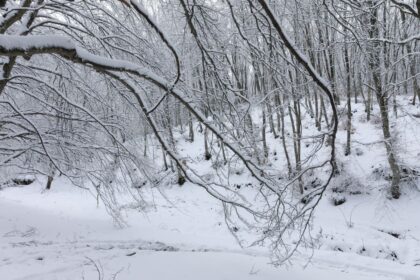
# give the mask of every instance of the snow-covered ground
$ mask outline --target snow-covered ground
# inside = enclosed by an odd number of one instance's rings
[[[380,139],[380,127],[361,121],[363,108],[356,106],[355,117],[354,152],[350,157],[339,157],[347,171],[354,188],[355,182],[362,182],[357,192],[350,194],[347,190],[335,192],[330,190],[317,209],[313,231],[321,236],[319,246],[313,251],[303,251],[293,259],[293,265],[278,267],[271,266],[268,248],[259,247],[241,248],[226,227],[220,203],[213,199],[201,189],[188,183],[181,187],[174,185],[145,191],[149,205],[141,210],[129,209],[122,211],[128,226],[121,228],[115,226],[105,208],[89,191],[72,186],[65,178],[56,178],[51,191],[44,191],[45,178],[39,177],[32,185],[21,187],[10,187],[0,190],[0,280],[25,279],[43,280],[62,279],[99,279],[190,280],[285,279],[289,280],[312,279],[345,279],[358,280],[393,279],[420,280],[420,194],[417,181],[404,185],[402,197],[398,200],[388,200],[386,193],[387,182],[376,175],[386,164],[383,148],[380,144],[371,144]],[[399,148],[405,163],[419,167],[420,138],[419,132],[419,120],[406,115],[399,118],[397,125],[404,127],[398,135]],[[338,206],[333,206],[332,197],[341,196],[346,197],[346,202]],[[341,130],[339,136],[340,146],[344,141],[345,131]]]
[[[348,202],[340,208],[331,208],[329,201],[321,206],[318,225],[322,225],[326,240],[334,235],[316,252],[312,260],[304,270],[304,255],[298,256],[293,266],[277,268],[270,265],[268,254],[263,248],[240,248],[225,227],[222,214],[217,203],[213,201],[201,190],[188,185],[182,188],[173,187],[165,191],[172,198],[169,203],[156,192],[155,202],[156,209],[150,209],[143,213],[130,213],[125,217],[131,226],[121,229],[116,228],[102,206],[97,207],[95,198],[82,189],[77,190],[60,180],[50,192],[43,192],[43,187],[38,183],[22,188],[7,188],[0,193],[0,271],[1,279],[99,279],[96,265],[104,279],[112,279],[117,272],[117,279],[297,279],[420,279],[420,269],[414,262],[416,257],[420,259],[420,222],[414,225],[416,213],[408,214],[417,207],[420,196],[403,198],[386,213],[375,213],[374,209],[382,203],[373,199],[361,197]],[[392,230],[401,234],[398,239],[383,231]],[[388,254],[394,251],[399,260],[394,260]],[[350,219],[353,225],[349,227],[347,223]],[[364,245],[366,253],[360,253]]]
[[[96,265],[104,279],[113,279],[113,274],[118,273],[117,279],[313,279],[420,279],[420,257],[420,221],[414,217],[419,212],[409,213],[417,209],[420,195],[402,198],[384,213],[375,213],[375,208],[387,202],[364,197],[353,198],[342,206],[332,208],[328,201],[319,207],[317,225],[322,226],[326,241],[316,253],[304,271],[302,266],[306,264],[303,254],[297,258],[294,266],[278,268],[271,266],[267,252],[262,248],[240,248],[225,227],[222,214],[217,203],[213,201],[201,190],[187,184],[184,188],[172,187],[164,193],[172,198],[169,203],[159,193],[155,193],[155,206],[144,213],[129,213],[125,218],[131,226],[121,229],[116,228],[102,205],[97,207],[95,198],[82,189],[76,189],[60,179],[51,191],[43,193],[43,186],[39,182],[24,188],[9,188],[0,192],[0,271],[1,279],[99,279]],[[387,229],[400,234],[399,238],[389,235]],[[399,260],[391,259],[390,252],[394,252]],[[360,253],[363,247],[367,251]],[[347,225],[351,220],[352,226]]]

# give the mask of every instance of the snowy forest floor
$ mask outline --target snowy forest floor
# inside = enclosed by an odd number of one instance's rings
[[[379,124],[360,121],[363,113],[362,106],[355,106],[353,155],[339,158],[346,168],[348,177],[360,183],[360,190],[336,194],[330,189],[317,209],[314,224],[314,234],[320,233],[319,247],[312,251],[302,251],[293,260],[293,265],[275,267],[271,265],[268,249],[261,247],[241,248],[225,226],[224,215],[219,203],[210,197],[201,189],[187,183],[181,187],[173,185],[160,190],[154,189],[147,190],[147,200],[154,202],[142,210],[127,209],[123,214],[128,226],[121,228],[115,227],[105,208],[91,192],[75,187],[63,178],[56,178],[51,191],[44,191],[45,178],[39,177],[32,185],[21,187],[9,187],[0,190],[0,280],[25,279],[38,280],[93,279],[188,280],[285,279],[289,280],[318,279],[343,279],[360,280],[393,279],[420,280],[420,196],[418,179],[404,185],[402,190],[403,196],[398,200],[388,200],[386,189],[389,183],[377,174],[387,166],[383,147],[379,144],[370,144],[380,139],[381,133]],[[420,121],[407,112],[394,121],[400,155],[405,164],[419,168],[420,144]],[[346,202],[338,206],[333,206],[332,199],[338,195],[345,197]],[[340,154],[345,141],[345,131],[341,129],[338,136]],[[406,106],[411,110],[418,112],[418,108]],[[202,153],[200,149],[190,150]],[[276,145],[270,141],[270,147]]]

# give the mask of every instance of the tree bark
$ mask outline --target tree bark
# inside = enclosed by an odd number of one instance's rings
[[[381,59],[380,54],[382,49],[380,44],[377,40],[373,40],[372,45],[369,51],[369,65],[371,70],[376,96],[379,106],[382,123],[382,128],[384,139],[385,148],[386,148],[388,162],[392,173],[391,194],[394,199],[398,199],[400,196],[400,189],[399,185],[400,181],[400,169],[396,157],[390,130],[388,108],[388,97],[383,90],[382,83]],[[375,39],[379,37],[378,9],[373,1],[368,1],[368,4],[371,9],[369,24],[370,24],[369,35],[371,39]]]

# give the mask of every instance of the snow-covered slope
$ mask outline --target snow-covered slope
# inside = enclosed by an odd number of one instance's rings
[[[417,189],[418,181],[408,182],[403,185],[403,196],[398,200],[388,200],[386,190],[388,183],[380,173],[386,172],[386,163],[382,145],[374,142],[380,138],[380,129],[374,122],[366,123],[362,117],[363,108],[355,105],[353,154],[347,158],[342,155],[342,144],[345,138],[345,130],[339,130],[339,159],[345,171],[333,184],[316,211],[313,234],[320,237],[318,247],[313,251],[303,251],[293,259],[293,265],[275,267],[271,265],[268,249],[263,247],[241,248],[226,227],[221,205],[201,189],[188,183],[180,187],[173,185],[159,189],[144,189],[144,195],[149,204],[140,209],[128,207],[122,211],[128,226],[121,228],[115,227],[103,204],[90,192],[73,186],[63,178],[56,178],[52,190],[44,192],[45,178],[40,177],[31,185],[23,187],[11,187],[0,190],[0,280],[25,279],[43,280],[62,279],[103,279],[188,280],[285,279],[290,280],[305,279],[367,279],[393,279],[420,280],[420,193]],[[420,150],[419,121],[408,114],[401,116],[396,123],[402,161],[408,165],[418,167],[418,154]],[[197,169],[204,171],[209,168],[210,163],[199,159],[203,152],[200,145],[191,147],[179,137],[179,149],[184,149],[195,162]],[[345,204],[334,206],[333,199],[345,198]],[[334,188],[347,180],[351,188]],[[269,139],[271,153],[276,148],[275,139]],[[247,177],[238,178],[246,182]]]
[[[131,226],[121,229],[115,228],[103,206],[96,207],[96,199],[84,190],[75,189],[60,179],[49,193],[43,193],[39,182],[25,188],[10,188],[0,191],[0,279],[112,279],[114,274],[118,273],[117,279],[184,279],[355,279],[420,279],[420,268],[414,260],[420,256],[419,251],[420,222],[415,217],[416,213],[408,214],[417,209],[420,196],[403,198],[392,206],[388,213],[375,213],[375,209],[385,202],[363,197],[352,198],[340,208],[332,208],[328,200],[318,210],[316,225],[323,228],[324,242],[320,249],[316,250],[312,260],[304,271],[303,266],[307,264],[304,253],[297,257],[293,266],[277,268],[271,266],[268,252],[263,248],[240,248],[225,227],[220,206],[201,190],[187,184],[184,188],[172,187],[164,191],[171,199],[169,203],[159,193],[155,193],[155,207],[148,208],[145,213],[128,212],[126,219]],[[397,239],[386,232],[391,230],[400,234]],[[394,252],[399,259],[393,259],[390,252]],[[99,278],[97,266],[103,278]]]

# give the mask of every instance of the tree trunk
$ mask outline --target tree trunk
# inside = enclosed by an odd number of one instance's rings
[[[383,90],[381,76],[382,76],[381,65],[381,58],[380,54],[382,50],[381,45],[378,41],[374,40],[369,51],[369,64],[372,74],[373,81],[376,92],[376,97],[379,105],[385,146],[388,160],[392,174],[391,190],[391,194],[394,199],[398,199],[400,196],[400,189],[399,185],[400,181],[400,169],[396,157],[390,130],[388,110],[388,96]],[[369,35],[371,39],[375,39],[379,37],[379,25],[377,21],[378,19],[378,7],[374,7],[375,5],[372,0],[367,2],[371,8],[370,19],[370,26]]]
[[[208,129],[206,126],[204,129],[204,143],[205,153],[204,151],[205,160],[210,160],[211,158],[211,153],[209,152],[208,137]]]
[[[346,82],[347,100],[347,138],[345,152],[345,156],[347,156],[351,154],[351,133],[352,126],[351,118],[352,120],[351,101],[351,81],[350,77],[351,73],[350,69],[349,52],[348,46],[349,45],[345,44],[344,57],[346,73],[346,78],[347,84]]]
[[[53,180],[53,176],[48,176],[46,187],[46,190],[50,190],[51,188],[51,187]]]
[[[190,142],[194,142],[194,133],[193,122],[192,117],[190,112],[189,114],[189,140]]]

